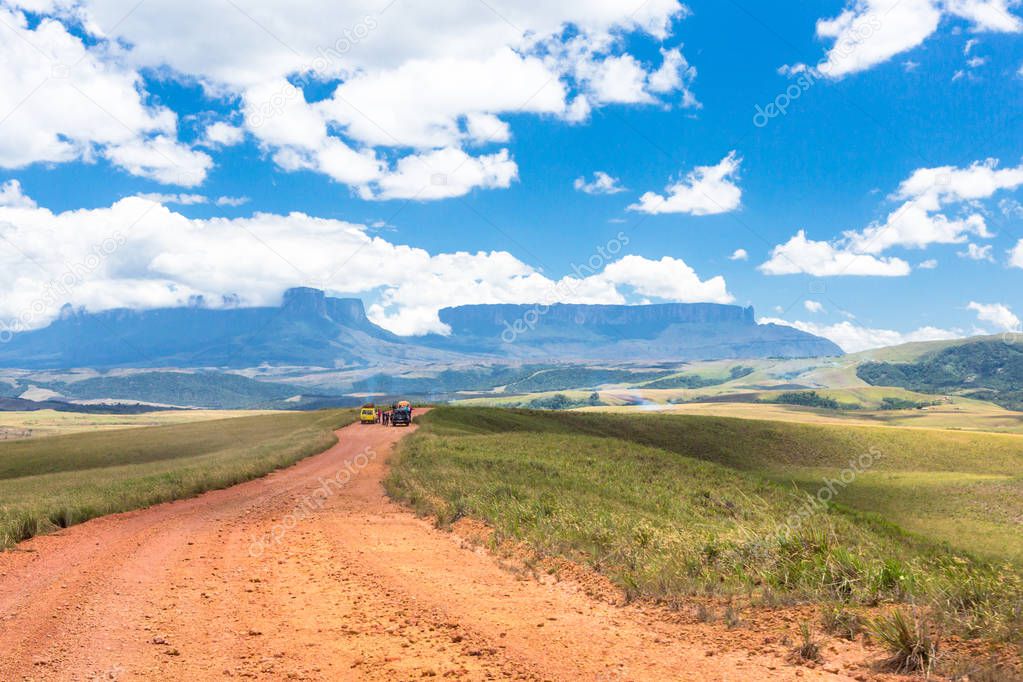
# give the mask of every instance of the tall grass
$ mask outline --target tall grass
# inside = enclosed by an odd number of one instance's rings
[[[901,673],[922,672],[930,672],[938,652],[938,642],[929,631],[927,624],[914,615],[908,615],[899,608],[888,615],[879,617],[870,623],[869,629],[874,638],[891,653],[888,663],[889,668]]]
[[[441,407],[422,418],[425,428],[399,447],[387,485],[390,493],[445,523],[466,515],[484,519],[503,537],[524,540],[540,553],[566,556],[605,572],[630,595],[670,600],[690,593],[770,594],[842,604],[925,603],[959,632],[1005,639],[1020,638],[1023,579],[1018,566],[987,563],[924,537],[907,533],[882,517],[833,505],[822,506],[800,523],[791,524],[792,516],[807,504],[804,490],[778,483],[772,461],[831,458],[842,462],[838,448],[820,431],[758,425],[739,420],[663,419],[605,420],[605,415],[569,415]],[[834,440],[848,441],[849,434],[832,435]]]
[[[307,413],[292,413],[228,419],[157,427],[51,437],[0,444],[0,549],[36,535],[78,523],[98,516],[135,509],[228,486],[260,476],[331,447],[337,440],[332,431],[354,420],[354,412],[348,409]]]
[[[1015,435],[839,425],[816,425],[744,419],[674,415],[634,415],[551,412],[529,414],[523,411],[475,409],[443,412],[436,419],[424,418],[436,433],[512,433],[524,431],[612,437],[749,472],[786,486],[794,485],[814,496],[825,479],[834,479],[863,453],[877,453],[869,470],[863,471],[835,498],[843,507],[879,515],[886,521],[973,554],[1023,564],[1023,533],[1019,533],[1019,511],[1023,506],[1023,436]]]

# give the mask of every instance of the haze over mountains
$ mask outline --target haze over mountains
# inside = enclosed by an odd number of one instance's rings
[[[246,368],[264,365],[336,368],[367,367],[401,363],[450,363],[463,360],[568,362],[582,360],[615,362],[700,360],[721,358],[802,357],[842,355],[841,349],[831,341],[789,327],[756,323],[752,308],[718,304],[596,305],[472,305],[441,310],[440,319],[452,329],[449,336],[400,337],[370,322],[360,299],[330,298],[317,289],[299,288],[287,291],[280,307],[214,309],[191,307],[138,311],[122,309],[96,313],[68,309],[47,328],[21,333],[0,348],[0,366],[24,369],[194,367]]]

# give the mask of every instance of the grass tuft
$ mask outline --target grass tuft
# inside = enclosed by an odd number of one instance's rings
[[[820,645],[809,624],[805,621],[800,624],[800,641],[794,650],[794,654],[799,660],[819,662],[821,658]]]
[[[821,615],[821,624],[825,632],[847,640],[853,640],[864,631],[864,622],[858,615],[848,610],[843,605],[832,605],[823,607]]]
[[[902,609],[896,609],[886,616],[880,616],[870,622],[869,630],[874,639],[890,652],[891,657],[887,663],[889,668],[899,673],[930,672],[938,651],[938,641],[930,632],[925,620],[914,615],[907,615]]]

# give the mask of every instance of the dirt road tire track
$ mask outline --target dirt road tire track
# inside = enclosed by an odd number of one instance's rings
[[[756,645],[753,636],[722,636],[723,628],[671,622],[642,606],[618,607],[591,599],[569,584],[542,584],[505,570],[485,551],[466,549],[452,534],[439,531],[387,499],[381,485],[390,448],[410,430],[356,425],[338,431],[337,446],[268,477],[190,499],[98,519],[49,536],[37,537],[0,556],[0,680],[179,679],[417,680],[436,676],[463,679],[713,680],[780,679],[854,679],[844,672],[794,668],[779,652]]]

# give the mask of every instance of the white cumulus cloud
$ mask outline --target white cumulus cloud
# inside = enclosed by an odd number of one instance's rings
[[[732,303],[735,299],[728,291],[724,278],[720,276],[713,277],[705,281],[701,280],[693,268],[680,259],[665,257],[656,261],[633,255],[628,255],[615,262],[608,264],[599,278],[616,286],[623,285],[631,287],[639,294],[679,302],[699,302]]]
[[[851,353],[914,342],[954,339],[963,337],[962,332],[932,327],[923,327],[906,333],[888,329],[867,327],[846,321],[830,325],[801,321],[788,321],[777,318],[760,318],[759,323],[771,323],[788,326],[829,339],[835,343],[845,351]]]
[[[455,197],[464,195],[474,188],[507,188],[518,175],[518,168],[506,149],[493,154],[473,157],[458,149],[448,148],[419,155],[407,156],[400,159],[393,170],[385,172],[362,191],[363,199],[414,199],[423,200]]]
[[[742,192],[737,182],[742,159],[733,150],[715,166],[699,166],[687,174],[685,178],[668,186],[664,196],[651,191],[643,194],[638,203],[629,207],[629,209],[651,214],[682,213],[694,215],[710,215],[730,212],[738,209],[741,203]]]
[[[193,187],[202,183],[213,164],[212,160],[207,154],[190,149],[163,135],[148,139],[136,138],[120,145],[108,147],[104,151],[104,155],[113,162],[133,174],[155,180],[163,184]]]
[[[1009,263],[1010,266],[1018,268],[1023,268],[1023,240],[1022,238],[1010,252]]]
[[[1014,190],[1023,185],[1023,165],[1000,169],[998,159],[986,159],[962,168],[951,166],[917,169],[909,178],[902,182],[894,195],[896,199],[917,200],[930,210],[936,210],[942,206],[952,203],[959,203],[989,198],[1001,190]]]
[[[239,144],[243,141],[245,132],[242,127],[234,126],[223,121],[219,121],[210,125],[205,129],[204,140],[205,144],[212,146],[231,146]]]
[[[208,204],[208,199],[205,195],[180,193],[176,194],[158,193],[144,193],[144,194],[135,195],[143,199],[162,204],[193,205]]]
[[[509,131],[495,115],[507,112],[562,114],[565,109],[566,91],[557,74],[536,57],[522,56],[506,46],[484,59],[448,58],[410,61],[395,69],[362,72],[338,86],[331,98],[313,108],[324,120],[343,127],[347,135],[359,142],[377,146],[408,146],[422,149],[458,145],[464,143],[507,142]]]
[[[19,208],[36,208],[35,201],[23,193],[21,185],[18,180],[9,180],[0,186],[0,207]]]
[[[651,92],[659,94],[677,92],[681,93],[681,105],[686,108],[699,108],[700,104],[690,89],[690,85],[695,79],[697,73],[695,67],[691,66],[683,55],[680,49],[676,48],[671,50],[661,50],[663,61],[661,67],[656,71],[650,74],[647,79],[647,87]]]
[[[889,213],[885,221],[874,223],[860,231],[849,231],[844,235],[849,249],[857,253],[878,254],[894,247],[902,247],[922,249],[933,244],[959,244],[967,240],[971,235],[983,238],[990,237],[984,217],[977,213],[961,218],[951,218],[943,214],[929,212],[924,204],[912,199]]]
[[[3,133],[0,137],[0,168],[20,168],[39,162],[54,163],[93,159],[97,152],[125,171],[164,183],[192,186],[203,182],[213,160],[177,141],[177,116],[169,109],[148,104],[142,78],[118,45],[102,42],[88,45],[56,19],[44,17],[33,26],[22,12],[0,6],[0,19],[5,35],[0,45],[0,111],[4,114]]]
[[[1014,0],[946,0],[946,10],[953,15],[964,18],[972,22],[974,30],[980,31],[1003,32],[1018,32],[1023,31],[1023,21],[1010,10],[1019,4]]]
[[[879,253],[895,246],[914,248],[924,248],[931,244],[956,244],[965,242],[971,235],[983,238],[990,237],[984,216],[978,212],[971,212],[961,217],[950,217],[939,211],[951,206],[973,207],[978,201],[989,199],[1000,191],[1017,189],[1023,185],[1023,166],[1000,169],[997,160],[990,159],[962,168],[947,166],[918,169],[902,182],[891,198],[904,202],[890,213],[885,222],[874,224],[858,232],[846,232],[851,249],[866,253]]]
[[[978,320],[992,324],[996,327],[998,331],[1019,331],[1021,327],[1020,320],[1007,305],[998,303],[988,304],[980,303],[971,301],[967,307],[970,310],[976,312]]]
[[[588,180],[584,177],[580,177],[575,180],[573,184],[575,189],[584,193],[593,195],[604,194],[615,194],[625,191],[625,188],[621,186],[619,179],[614,177],[603,171],[596,171],[593,175],[592,179]]]
[[[774,247],[769,260],[757,267],[767,275],[809,274],[818,277],[841,276],[906,276],[912,271],[910,265],[902,259],[891,257],[879,257],[867,254],[851,252],[828,242],[807,239],[805,231],[801,230],[786,243]]]
[[[0,167],[86,159],[95,152],[133,173],[164,183],[199,185],[212,164],[209,157],[176,142],[176,115],[168,109],[148,104],[144,74],[200,83],[207,94],[241,106],[226,119],[243,118],[244,124],[212,123],[198,142],[214,152],[252,137],[282,170],[319,172],[367,197],[447,198],[481,188],[505,188],[518,170],[503,149],[474,153],[448,183],[408,187],[422,174],[411,167],[513,139],[510,116],[537,115],[581,123],[599,106],[620,104],[686,108],[699,106],[691,87],[697,75],[672,35],[675,24],[690,12],[679,0],[651,0],[638,7],[628,0],[567,0],[555,3],[514,0],[495,8],[475,0],[450,0],[440,9],[431,3],[381,3],[369,0],[329,3],[313,0],[208,3],[204,0],[148,0],[126,9],[122,0],[23,0],[17,3],[43,19],[32,29],[21,12],[5,9],[1,18],[23,35],[0,43],[0,106],[27,100],[0,139]],[[661,57],[646,61],[631,53],[633,37],[657,43]],[[69,79],[52,75],[53,64],[74,64]],[[65,27],[88,34],[85,43]],[[313,86],[318,98],[306,97],[306,86]]]
[[[212,305],[236,295],[243,305],[275,305],[287,287],[312,285],[338,295],[356,295],[368,300],[371,319],[399,334],[445,333],[437,311],[446,306],[480,303],[631,303],[653,298],[667,301],[727,303],[733,299],[722,276],[702,278],[680,258],[653,260],[626,254],[599,270],[553,279],[505,251],[436,253],[375,237],[368,226],[294,212],[287,215],[259,213],[243,218],[190,219],[164,204],[187,196],[127,197],[108,207],[58,212],[36,206],[13,186],[5,185],[16,200],[0,204],[0,322],[3,330],[35,328],[51,322],[65,303],[95,311],[120,307],[147,308],[182,306],[199,295]]]
[[[969,243],[965,251],[956,253],[959,257],[976,261],[983,261],[994,262],[993,249],[993,245],[978,246],[977,244]]]
[[[818,37],[833,41],[824,59],[818,66],[819,71],[828,77],[839,78],[869,69],[920,45],[936,32],[943,18],[954,18],[967,21],[973,31],[1018,33],[1023,30],[1023,21],[1010,10],[1016,3],[1011,0],[851,0],[844,11],[835,17],[818,21],[816,29]]]
[[[793,274],[802,272],[821,276],[845,274],[882,275],[906,275],[911,267],[902,259],[880,255],[895,247],[922,249],[935,244],[964,244],[972,237],[984,239],[992,237],[980,205],[1000,191],[1013,191],[1023,186],[1023,166],[1000,169],[997,160],[987,159],[962,168],[947,166],[917,169],[907,178],[889,198],[901,202],[883,221],[877,221],[860,230],[846,230],[840,238],[827,242],[808,240],[802,230],[786,244],[776,246],[769,261],[760,267],[766,274]],[[966,257],[991,255],[989,247],[982,245],[967,246]],[[949,215],[950,210],[960,211],[957,215]]]

